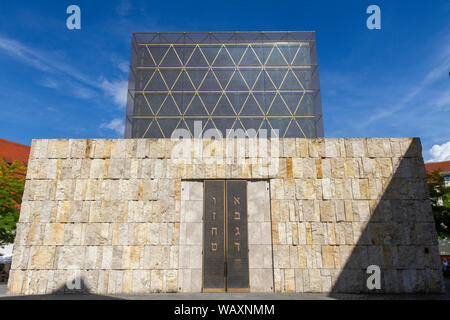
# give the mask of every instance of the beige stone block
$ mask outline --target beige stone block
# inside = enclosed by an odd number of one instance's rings
[[[19,295],[23,293],[22,288],[23,288],[23,284],[26,276],[24,271],[20,270],[11,270],[8,285],[8,293],[12,295]]]
[[[330,200],[326,201],[321,201],[320,204],[320,215],[321,219],[319,219],[323,222],[332,222],[336,221],[335,206],[335,205],[334,201]]]
[[[107,161],[103,159],[93,159],[91,162],[90,175],[88,176],[92,179],[101,179],[105,178],[106,174],[106,171],[108,167],[109,161]]]
[[[47,224],[45,228],[45,235],[44,244],[49,245],[63,245],[64,243],[64,224],[63,224],[57,223],[59,224]]]
[[[259,269],[250,268],[249,271],[249,278],[250,292],[264,292],[262,274],[262,269],[258,268]]]
[[[73,196],[74,181],[72,180],[58,180],[56,184],[56,190],[55,199],[58,200],[71,200]],[[46,197],[47,200],[50,197]]]
[[[308,139],[309,145],[309,153],[310,157],[315,158],[320,157],[324,157],[325,155],[325,139],[317,138],[319,139]]]
[[[52,269],[54,268],[55,246],[33,246],[30,253],[31,257],[31,261],[30,269]]]
[[[322,264],[323,268],[329,269],[333,269],[335,267],[334,264],[334,251],[332,246],[322,246]]]
[[[85,253],[85,247],[81,246],[57,246],[56,257],[57,269],[65,269],[78,270],[82,269],[84,265]]]
[[[149,270],[133,270],[132,273],[132,292],[135,293],[141,294],[142,293],[150,293],[151,280],[151,271]]]
[[[201,223],[186,223],[186,244],[191,245],[200,245],[202,244],[203,224]]]
[[[312,224],[311,222],[312,238],[312,243],[315,244],[325,244],[326,242],[325,231],[326,233],[325,227],[326,229],[326,224],[322,223],[314,222]]]
[[[278,239],[277,243],[282,244],[287,244],[287,243],[286,224],[283,222],[279,222],[277,226],[278,234]]]
[[[26,243],[29,245],[41,245],[43,241],[43,233],[45,229],[45,225],[44,225],[40,223],[33,223],[29,225],[28,234],[26,238],[27,239]]]
[[[112,243],[112,229],[110,223],[92,223],[88,225],[86,231],[86,245],[107,245]]]
[[[165,272],[166,284],[165,288],[165,292],[174,293],[178,292],[178,271],[176,270],[166,270]]]
[[[249,251],[249,268],[261,268],[264,264],[264,250],[265,246],[261,245],[250,244],[248,245]]]
[[[295,279],[294,269],[285,269],[284,271],[285,289],[284,291],[287,293],[292,293],[296,292]]]
[[[305,226],[306,243],[306,244],[311,245],[313,243],[312,230],[311,223],[307,223]]]
[[[30,248],[32,247],[19,246],[16,244],[14,245],[13,258],[11,268],[12,269],[26,269],[28,268],[30,253]]]
[[[360,197],[362,199],[370,199],[369,183],[368,179],[359,179],[359,183]]]
[[[352,202],[353,216],[355,221],[369,221],[370,217],[370,212],[369,201],[365,200],[356,200]]]
[[[182,219],[181,222],[202,222],[203,220],[203,201],[195,200],[197,201],[190,200],[188,201],[183,201],[181,204],[181,209],[183,213],[181,216]]]
[[[274,292],[281,292],[282,284],[283,283],[281,277],[281,269],[277,268],[275,268],[274,271]],[[283,279],[284,277],[284,272],[283,274]],[[284,290],[284,285],[283,288]]]
[[[150,282],[150,286],[151,292],[155,292],[158,293],[163,292],[164,288],[164,270],[151,270]]]
[[[45,158],[47,157],[48,145],[49,140],[47,139],[33,139],[32,142],[30,153],[30,159]]]
[[[51,159],[52,158],[68,158],[70,153],[69,142],[69,140],[65,139],[51,139],[49,140],[48,141],[48,147],[47,158]]]
[[[322,292],[322,280],[320,272],[320,269],[310,269],[309,272],[309,278],[310,292],[317,293]]]
[[[202,266],[202,248],[200,245],[196,245],[194,246],[190,246],[189,260],[189,264],[190,268],[194,268],[200,269]]]
[[[189,200],[198,200],[203,201],[203,183],[201,182],[189,182]]]
[[[99,269],[101,264],[102,254],[100,253],[102,253],[100,248],[96,246],[87,246],[86,248],[85,255],[84,268],[87,269]]]
[[[296,145],[296,151],[297,157],[304,158],[310,157],[309,156],[309,151],[308,140],[306,139],[301,138],[297,138],[295,139]]]
[[[262,244],[262,238],[261,240],[262,234],[262,232],[261,227],[262,227],[261,223],[253,222],[249,222],[248,225],[248,243],[251,244]]]
[[[278,265],[275,265],[275,267],[284,268],[289,268],[290,266],[290,257],[289,246],[287,245],[278,245],[277,250]]]
[[[295,180],[296,188],[296,199],[302,200],[303,199],[308,199],[313,200],[311,199],[316,199],[316,188],[314,179],[305,179],[301,180]]]
[[[202,270],[200,269],[191,269],[191,292],[201,292],[202,286]]]

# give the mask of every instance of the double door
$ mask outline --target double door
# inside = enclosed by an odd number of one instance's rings
[[[248,244],[247,217],[247,181],[237,180],[208,180],[204,182],[204,217],[203,280],[203,292],[222,292],[226,291],[233,292],[244,292],[249,290]]]

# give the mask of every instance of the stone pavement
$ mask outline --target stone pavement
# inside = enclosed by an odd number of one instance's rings
[[[6,289],[6,284],[0,283],[0,300],[199,300],[197,301],[206,300],[450,300],[450,278],[446,278],[446,293],[441,295],[437,294],[404,294],[394,295],[390,294],[386,295],[376,294],[369,295],[365,294],[333,294],[329,295],[323,294],[293,294],[271,293],[191,293],[157,294],[125,295],[50,295],[28,296],[12,296],[7,294]]]

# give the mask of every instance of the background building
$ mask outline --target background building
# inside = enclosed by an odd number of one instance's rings
[[[279,137],[324,137],[315,36],[315,32],[218,32],[216,33],[137,33],[133,34],[126,128],[125,138],[169,138],[175,129],[187,129],[191,137],[209,129],[217,129],[225,137],[227,129],[244,129],[250,136],[262,129],[279,129]],[[194,121],[201,121],[201,129],[194,132]]]
[[[10,141],[2,139],[0,139],[0,159],[2,159],[8,163],[11,163],[16,160],[21,162],[26,165],[28,164],[28,160],[30,152],[30,146],[25,145]],[[13,248],[13,244],[8,244],[10,245],[0,246],[0,256],[11,256]]]
[[[450,186],[450,161],[446,161],[442,162],[426,163],[425,166],[427,173],[430,174],[435,171],[440,171],[443,173],[446,185],[446,186]]]
[[[2,159],[8,163],[12,163],[15,160],[22,162],[23,164],[27,165],[30,152],[30,146],[25,145],[10,141],[2,139],[0,139],[0,159]]]

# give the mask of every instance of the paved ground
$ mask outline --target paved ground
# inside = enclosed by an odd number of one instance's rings
[[[423,300],[450,300],[450,278],[446,278],[446,293],[441,295],[429,294],[430,295],[422,294],[380,295],[352,294],[334,294],[330,295],[322,294],[278,294],[272,293],[268,294],[262,293],[202,293],[154,294],[132,295],[52,295],[30,296],[11,296],[6,293],[6,284],[0,282],[0,300],[200,300],[292,300],[339,300],[343,299],[348,300],[414,300],[418,299]]]

